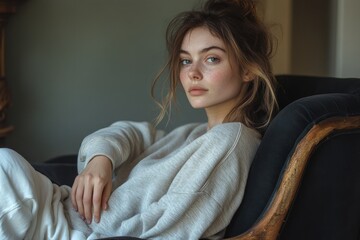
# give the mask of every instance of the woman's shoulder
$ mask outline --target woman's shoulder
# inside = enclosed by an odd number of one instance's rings
[[[190,130],[194,129],[199,128],[205,128],[206,130],[206,125],[208,124],[201,122],[192,122],[194,123],[189,123],[175,127],[173,131],[181,131],[187,129],[192,129]]]
[[[250,128],[239,122],[230,122],[226,123],[219,124],[210,129],[207,129],[207,123],[191,123],[187,124],[177,127],[170,132],[167,136],[170,137],[178,136],[179,137],[183,136],[185,138],[190,142],[194,141],[195,139],[202,142],[215,142],[227,144],[232,143],[236,143],[244,141],[259,142],[262,136],[255,130]]]
[[[206,132],[206,128],[207,124],[205,123],[188,123],[174,128],[169,134],[176,134],[187,135],[187,136],[195,133],[202,134]]]
[[[236,138],[251,138],[249,137],[261,140],[261,136],[259,132],[253,129],[248,127],[242,123],[240,122],[228,122],[230,123],[225,123],[219,124],[208,130],[208,134],[210,135],[217,136],[223,138],[233,139]]]

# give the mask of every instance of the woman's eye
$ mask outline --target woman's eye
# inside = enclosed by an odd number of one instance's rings
[[[219,59],[215,57],[209,57],[208,59],[207,57],[207,62],[214,63],[219,62]]]
[[[180,61],[181,65],[187,65],[191,63],[191,61],[187,59],[181,59]]]

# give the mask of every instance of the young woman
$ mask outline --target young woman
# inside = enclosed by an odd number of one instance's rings
[[[274,81],[269,62],[271,43],[268,32],[257,16],[252,0],[208,0],[201,10],[181,13],[169,25],[167,33],[167,44],[169,52],[168,68],[170,73],[168,94],[160,104],[162,108],[159,119],[163,118],[175,97],[176,88],[181,84],[193,108],[205,109],[209,122],[201,124],[193,123],[179,127],[167,134],[156,129],[150,123],[117,122],[86,137],[81,146],[78,159],[79,174],[72,187],[53,185],[49,179],[37,172],[16,152],[5,148],[0,151],[0,239],[92,239],[110,236],[130,236],[159,239],[182,239],[221,238],[227,225],[241,202],[250,165],[260,141],[261,133],[268,124],[276,107]]]

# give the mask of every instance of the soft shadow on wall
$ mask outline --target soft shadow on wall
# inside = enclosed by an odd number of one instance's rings
[[[9,121],[15,126],[15,130],[7,140],[8,146],[18,151],[30,161],[42,161],[55,156],[77,152],[82,139],[88,134],[117,120],[152,121],[157,113],[157,109],[150,96],[149,92],[152,80],[163,64],[166,55],[164,39],[165,29],[169,20],[181,11],[191,9],[198,4],[199,0],[120,0],[61,0],[25,0],[15,15],[11,17],[6,29],[6,74],[11,89],[13,102],[9,114]],[[351,7],[350,0],[341,8],[334,7],[334,1],[319,0],[316,4],[309,0],[289,0],[285,6],[281,0],[259,0],[263,8],[264,19],[268,24],[277,26],[274,30],[279,40],[278,50],[273,61],[275,73],[289,73],[315,75],[331,75],[334,64],[326,58],[335,51],[345,65],[347,57],[336,49],[343,49],[342,44],[351,45],[346,41],[332,43],[333,35],[339,33],[338,29],[332,30],[342,15],[332,13]],[[181,95],[179,103],[181,107],[178,111],[174,110],[167,129],[171,129],[186,122],[205,121],[202,111],[191,109],[185,97]],[[343,39],[347,40],[351,39],[352,34],[344,34]],[[304,22],[303,13],[308,17]],[[354,53],[360,48],[352,48]],[[166,121],[159,127],[164,128]],[[354,65],[360,61],[351,61]]]
[[[180,11],[191,9],[197,1],[193,0],[174,1],[162,0],[108,0],[104,1],[94,0],[28,0],[20,6],[18,11],[8,22],[6,31],[7,41],[6,51],[7,77],[11,89],[13,102],[9,114],[9,120],[15,127],[15,131],[7,138],[7,145],[20,153],[30,161],[42,161],[55,156],[77,152],[82,139],[91,132],[119,120],[152,121],[157,113],[157,109],[150,96],[150,88],[153,78],[162,66],[165,58],[164,34],[168,21]],[[167,128],[171,128],[189,121],[204,121],[202,112],[192,110],[187,104],[185,98],[181,98],[180,104],[185,106],[172,116]],[[160,127],[165,127],[163,123]]]

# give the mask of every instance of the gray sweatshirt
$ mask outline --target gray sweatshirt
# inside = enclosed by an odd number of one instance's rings
[[[92,232],[88,239],[112,236],[134,236],[147,239],[183,239],[220,238],[242,200],[249,168],[260,141],[260,134],[240,123],[227,123],[218,125],[207,131],[207,124],[190,124],[179,127],[168,134],[156,130],[150,123],[122,122],[117,122],[107,128],[102,129],[85,138],[80,148],[78,162],[78,171],[81,172],[95,155],[104,155],[111,159],[113,166],[113,190],[109,202],[109,210],[102,213],[100,223],[93,223],[89,226]]]

